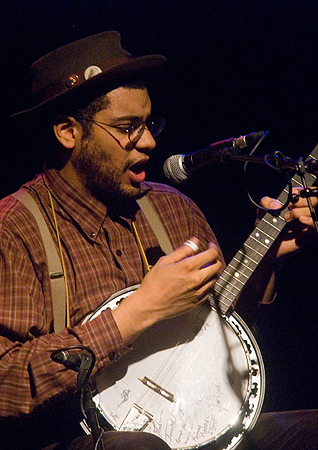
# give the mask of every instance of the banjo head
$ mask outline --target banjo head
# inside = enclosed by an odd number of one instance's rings
[[[206,303],[185,314],[159,323],[149,329],[134,342],[132,351],[111,365],[106,367],[96,375],[96,383],[98,394],[95,398],[99,410],[107,425],[117,430],[130,431],[145,431],[158,435],[173,449],[202,448],[209,443],[209,449],[234,449],[242,439],[247,430],[253,427],[260,413],[264,396],[265,384],[264,365],[255,339],[243,320],[235,313],[227,317],[222,317]],[[114,295],[89,317],[85,320],[92,320],[107,308],[115,309],[121,300],[136,290],[139,286],[132,286]]]

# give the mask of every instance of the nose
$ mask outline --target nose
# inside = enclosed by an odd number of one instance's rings
[[[150,151],[154,149],[156,145],[156,142],[149,130],[146,127],[142,135],[135,145],[135,148],[142,151]]]

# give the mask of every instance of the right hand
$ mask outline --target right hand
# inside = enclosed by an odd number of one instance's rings
[[[197,306],[205,301],[211,289],[219,277],[224,267],[223,259],[217,245],[210,243],[205,251],[195,254],[192,248],[187,245],[182,245],[170,254],[160,258],[150,272],[146,275],[137,291],[125,298],[113,313],[124,340],[130,340],[155,323],[181,314]],[[198,238],[190,238],[192,242],[199,246]]]

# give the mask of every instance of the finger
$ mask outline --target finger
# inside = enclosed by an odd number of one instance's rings
[[[197,292],[197,297],[196,302],[198,305],[205,302],[207,300],[208,300],[213,288],[215,284],[218,279],[218,277],[216,277],[212,280],[211,280],[201,287]]]
[[[199,249],[200,241],[196,237],[192,237],[191,239],[187,241],[171,253],[169,255],[165,256],[159,260],[161,262],[158,264],[172,264],[184,261],[184,264],[187,264],[187,270],[197,270],[216,262],[218,260],[223,261],[223,257],[219,248],[216,244],[212,243],[208,243],[208,249],[198,253]]]
[[[212,251],[214,252],[206,255],[206,256],[210,258],[213,257],[206,265],[207,266],[218,261],[221,263],[221,264],[223,268],[224,262],[223,255],[220,248],[215,244],[211,242],[208,245],[208,249],[214,250]]]
[[[200,242],[198,238],[194,237],[190,237],[192,238],[188,240],[168,255],[164,257],[163,258],[167,264],[172,263],[178,262],[192,255],[198,251]]]
[[[306,217],[311,219],[311,215],[310,211],[308,207],[304,207],[300,208],[295,208],[289,211],[284,215],[284,220],[285,218],[286,222],[290,222],[295,219],[299,219],[300,221],[301,217],[303,221],[305,217]]]
[[[212,243],[210,243],[209,242],[208,249],[196,255],[192,256],[190,261],[191,267],[195,270],[199,269],[202,270],[211,266],[212,265],[216,264],[218,261],[222,266],[223,262],[223,258],[221,252],[219,248],[216,244]]]
[[[262,206],[268,209],[277,209],[281,207],[281,203],[277,200],[266,196],[261,199],[261,206]]]
[[[289,203],[288,207],[289,209],[289,210],[301,208],[306,207],[308,207],[308,199],[306,198],[299,198],[297,202],[295,203]],[[317,198],[310,197],[310,201],[313,207],[316,207],[317,205]]]
[[[192,249],[194,253],[197,253],[199,250],[198,244],[197,246],[196,243],[190,240],[188,240],[183,244],[187,246],[188,246]]]
[[[308,199],[305,195],[304,197],[300,196],[302,191],[304,191],[304,189],[297,188],[293,188],[292,191],[294,195],[293,201],[288,205],[289,209],[300,207],[307,204],[308,200]],[[317,206],[317,197],[318,196],[314,195],[310,197],[310,200],[313,206]],[[307,189],[316,191],[316,187],[311,186],[307,188]]]
[[[304,225],[308,225],[309,227],[313,227],[315,226],[314,221],[311,217],[305,216],[300,216],[299,218],[299,222],[303,224]]]
[[[204,285],[209,282],[215,282],[220,276],[223,271],[224,267],[223,266],[223,262],[219,260],[217,260],[212,264],[210,264],[203,267],[200,271],[200,275],[202,280],[201,284]]]
[[[210,242],[208,245],[208,249],[209,248],[216,250],[218,254],[221,258],[223,261],[223,254],[219,246],[214,243]]]

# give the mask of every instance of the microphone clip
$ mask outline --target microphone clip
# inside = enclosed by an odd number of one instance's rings
[[[88,347],[82,346],[70,346],[72,347],[63,348],[56,350],[51,353],[51,359],[55,362],[62,364],[68,369],[72,370],[78,373],[77,384],[79,389],[85,384],[89,377],[92,371],[95,364],[95,355],[93,351]]]

